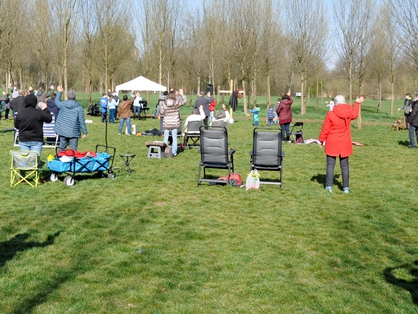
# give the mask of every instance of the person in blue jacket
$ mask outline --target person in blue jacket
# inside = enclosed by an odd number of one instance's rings
[[[77,150],[78,144],[78,140],[82,130],[82,139],[86,138],[88,132],[86,126],[83,107],[76,101],[76,92],[70,89],[67,93],[68,100],[64,101],[61,101],[61,97],[63,90],[62,86],[57,86],[57,95],[55,100],[55,104],[60,110],[54,129],[56,133],[60,135],[59,151],[66,150],[67,146],[74,150]]]
[[[252,113],[253,113],[253,125],[255,126],[259,126],[259,115],[260,109],[258,104],[255,104],[253,109],[249,111]]]

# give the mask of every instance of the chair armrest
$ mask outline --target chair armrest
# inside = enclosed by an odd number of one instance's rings
[[[231,155],[233,155],[235,152],[235,150],[233,149],[231,149],[228,154]]]

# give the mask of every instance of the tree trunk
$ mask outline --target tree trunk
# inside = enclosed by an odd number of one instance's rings
[[[244,101],[244,113],[247,117],[249,114],[248,115],[247,101],[247,97],[243,97]],[[247,95],[246,88],[245,80],[242,80],[242,88],[244,92],[244,95]]]

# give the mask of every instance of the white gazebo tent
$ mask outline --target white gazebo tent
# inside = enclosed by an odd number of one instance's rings
[[[119,91],[150,91],[154,92],[165,91],[168,89],[164,86],[150,80],[142,76],[140,76],[132,80],[116,86],[116,92],[119,93]]]

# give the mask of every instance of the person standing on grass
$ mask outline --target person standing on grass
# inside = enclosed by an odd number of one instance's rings
[[[277,111],[279,122],[281,129],[281,138],[282,142],[287,141],[289,141],[290,131],[290,124],[292,121],[292,111],[291,106],[293,102],[293,99],[289,90],[286,94],[283,95],[278,108]]]
[[[325,142],[325,149],[327,165],[326,168],[326,178],[325,189],[331,193],[333,183],[336,158],[339,157],[343,183],[343,193],[349,193],[349,156],[353,153],[351,133],[351,121],[357,118],[359,112],[360,104],[364,101],[364,97],[357,98],[353,108],[350,104],[346,104],[345,98],[341,95],[337,95],[334,100],[334,106],[333,110],[328,112],[323,123],[321,132],[319,136],[320,148]]]
[[[109,101],[108,105],[109,111],[109,123],[114,124],[115,122],[116,111],[117,107],[119,104],[119,99],[116,101],[114,98],[114,97],[112,93],[109,97]]]
[[[415,95],[415,100],[412,104],[412,110],[408,118],[409,128],[410,148],[415,148],[415,137],[416,137],[418,142],[418,94]]]
[[[402,108],[404,112],[404,117],[405,121],[406,129],[409,129],[409,127],[408,123],[410,115],[412,111],[412,105],[413,101],[411,96],[408,92],[405,97],[404,104],[402,107],[398,108],[398,110],[399,112]]]
[[[101,122],[103,123],[107,123],[107,111],[109,100],[109,98],[107,94],[105,93],[103,93],[101,100],[100,98],[101,116]]]
[[[253,109],[249,111],[253,114],[253,126],[259,126],[259,115],[260,109],[258,104],[255,104]]]
[[[57,86],[57,95],[55,101],[56,106],[60,109],[59,114],[54,129],[56,133],[60,135],[59,151],[65,150],[69,144],[70,149],[77,150],[78,146],[78,142],[81,131],[83,132],[82,139],[86,138],[88,132],[86,126],[83,107],[76,101],[76,92],[70,89],[67,93],[68,100],[64,101],[61,101],[61,96],[63,92],[63,86]]]
[[[121,135],[125,121],[126,121],[126,126],[128,131],[127,135],[132,135],[131,126],[131,118],[133,114],[132,115],[131,107],[135,99],[135,97],[134,97],[129,100],[127,95],[123,95],[123,100],[119,105],[118,112],[117,112],[119,119],[119,128],[118,135]]]
[[[199,96],[195,101],[194,105],[194,109],[195,109],[199,110],[200,106],[203,106],[204,114],[205,112],[205,117],[203,121],[205,128],[206,129],[207,129],[209,125],[210,109],[210,102],[211,104],[214,100],[214,98],[212,97],[210,92],[207,92],[207,94],[208,98],[204,97],[204,92],[202,91],[199,92]]]
[[[168,145],[168,141],[171,130],[172,142],[172,153],[174,157],[177,155],[177,130],[180,125],[180,114],[179,110],[187,101],[186,97],[183,93],[183,89],[179,89],[177,97],[176,93],[172,91],[169,92],[165,101],[160,110],[160,114],[164,115],[163,127],[164,133],[164,143]]]

